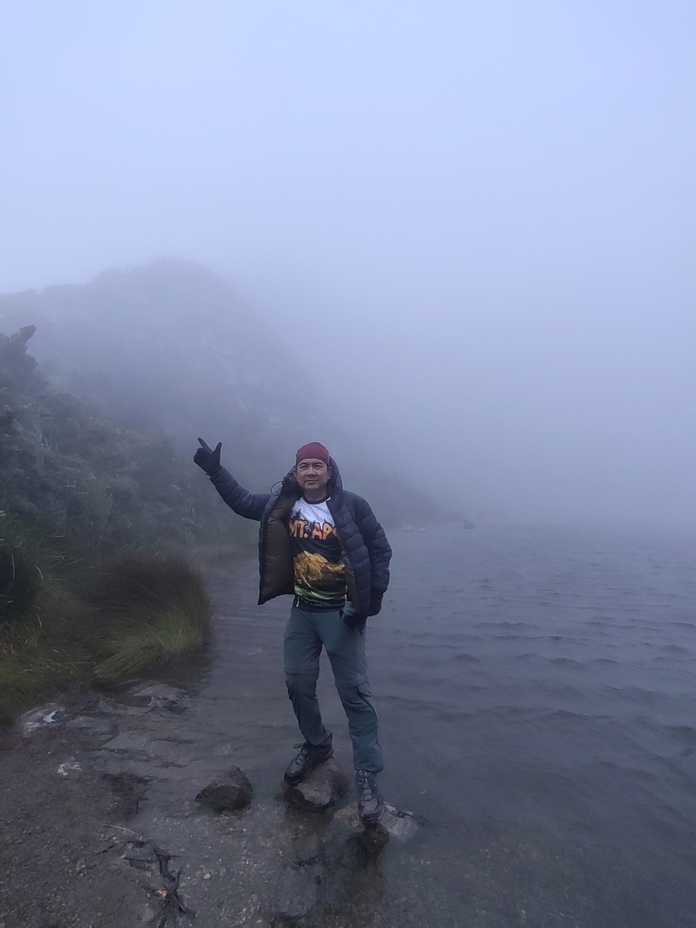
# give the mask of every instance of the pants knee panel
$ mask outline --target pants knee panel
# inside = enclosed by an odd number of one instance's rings
[[[363,712],[366,708],[373,712],[375,712],[370,691],[368,684],[361,684],[356,686],[345,686],[338,688],[339,696],[344,707]]]
[[[314,698],[316,695],[316,678],[312,675],[286,673],[285,677],[287,690],[290,699],[297,698]]]

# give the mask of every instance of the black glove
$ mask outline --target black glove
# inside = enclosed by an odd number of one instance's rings
[[[383,592],[373,590],[371,594],[370,607],[368,613],[369,616],[377,615],[381,609],[383,596]]]
[[[198,440],[201,446],[195,453],[193,460],[200,467],[211,477],[221,467],[220,460],[220,455],[222,444],[220,441],[214,450],[210,448],[204,440],[199,437]]]
[[[301,496],[302,494],[299,484],[293,472],[290,472],[283,480],[281,490],[281,495],[288,495]]]
[[[366,623],[366,618],[364,615],[360,616],[351,607],[346,609],[341,610],[341,619],[346,626],[352,629],[356,629],[361,632],[364,628]]]

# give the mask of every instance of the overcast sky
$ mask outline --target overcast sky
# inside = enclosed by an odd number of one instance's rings
[[[630,0],[437,2],[139,0],[108,3],[26,0],[5,5],[0,33],[0,291],[88,280],[105,268],[147,262],[164,254],[197,260],[224,274],[273,319],[314,378],[316,391],[382,455],[385,447],[426,483],[469,503],[473,512],[498,511],[516,518],[641,519],[696,524],[695,350],[696,346],[695,139],[696,3]]]

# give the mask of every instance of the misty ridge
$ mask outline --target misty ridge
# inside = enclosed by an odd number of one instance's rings
[[[302,362],[284,345],[282,337],[252,311],[227,283],[200,265],[164,258],[146,266],[104,272],[91,283],[10,294],[0,297],[0,330],[8,334],[30,325],[37,327],[29,348],[53,389],[75,397],[95,414],[105,416],[123,428],[170,439],[176,452],[190,461],[199,435],[212,444],[222,440],[222,463],[253,491],[268,490],[291,469],[296,448],[307,440],[320,440],[328,446],[340,466],[347,487],[370,498],[380,518],[388,524],[422,524],[426,522],[463,519],[461,512],[443,507],[412,480],[374,464],[387,458],[385,447],[364,446],[359,427],[340,421],[321,405],[321,397],[305,375]],[[191,461],[191,474],[204,482]]]
[[[134,423],[148,410],[122,387],[143,382],[159,404],[153,425],[185,448],[208,426],[224,441],[224,458],[246,481],[245,466],[267,486],[286,468],[297,439],[272,423],[282,393],[301,437],[316,422],[351,485],[369,495],[366,474],[380,470],[483,522],[696,526],[693,345],[696,341],[693,178],[694,4],[550,4],[258,5],[214,2],[53,8],[36,17],[30,5],[17,5],[2,61],[6,171],[1,278],[6,333],[36,323],[32,347],[49,377]],[[135,268],[163,254],[201,266],[168,264],[173,294],[159,294],[154,271],[108,272],[84,287],[52,286],[89,281],[110,267]],[[230,370],[236,399],[196,407],[213,364]],[[143,346],[118,333],[127,320],[136,333],[158,320]],[[186,388],[165,397],[163,385],[190,371]],[[78,365],[62,362],[91,340]],[[156,382],[164,368],[176,375]]]

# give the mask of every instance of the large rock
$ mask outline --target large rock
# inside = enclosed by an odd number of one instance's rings
[[[205,806],[217,812],[230,811],[237,811],[250,805],[253,795],[253,788],[248,778],[240,768],[235,766],[226,773],[213,779],[207,786],[196,795],[195,800]]]
[[[333,760],[329,759],[320,764],[301,782],[292,786],[284,782],[283,787],[286,798],[291,802],[309,811],[322,811],[331,805],[347,792],[350,787],[350,781],[347,775],[339,769]]]

